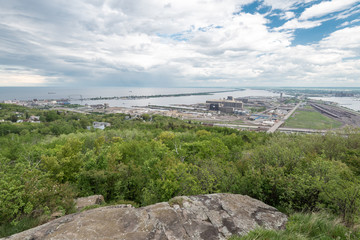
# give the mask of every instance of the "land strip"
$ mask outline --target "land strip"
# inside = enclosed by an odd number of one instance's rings
[[[143,99],[155,98],[168,97],[182,97],[187,96],[206,95],[211,95],[216,93],[233,92],[239,91],[243,91],[243,89],[232,89],[232,90],[212,91],[207,92],[187,93],[169,94],[149,95],[144,95],[140,96],[136,95],[126,96],[122,96],[104,97],[86,98],[78,99],[81,100],[115,100],[120,99],[124,100]]]

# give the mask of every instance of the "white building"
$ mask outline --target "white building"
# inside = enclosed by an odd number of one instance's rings
[[[36,116],[32,115],[31,117],[30,115],[29,121],[31,122],[35,122],[40,121],[40,116]]]
[[[111,125],[110,123],[104,122],[93,122],[93,128],[98,129],[102,129],[103,131],[106,127],[110,127]]]

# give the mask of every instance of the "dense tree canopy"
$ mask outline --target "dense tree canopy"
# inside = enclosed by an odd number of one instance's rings
[[[162,201],[166,201],[175,196],[226,192],[244,194],[257,198],[288,213],[299,211],[313,211],[325,209],[339,215],[348,224],[353,224],[358,215],[359,201],[360,147],[360,133],[358,129],[348,129],[340,133],[329,133],[325,135],[304,135],[270,134],[204,126],[198,123],[190,123],[172,118],[145,115],[128,121],[123,114],[96,115],[84,115],[76,113],[38,110],[3,104],[0,117],[11,120],[11,116],[17,112],[19,116],[37,115],[42,118],[42,123],[18,123],[6,122],[0,123],[0,224],[5,225],[11,222],[13,226],[27,218],[49,217],[52,212],[60,211],[64,214],[73,212],[73,198],[101,193],[108,202],[131,201],[137,205],[142,206]],[[103,130],[85,129],[94,121],[110,122],[112,126]]]

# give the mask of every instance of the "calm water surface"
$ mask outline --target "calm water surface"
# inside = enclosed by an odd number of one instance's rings
[[[311,97],[311,99],[327,101],[338,103],[341,106],[346,107],[352,109],[356,111],[360,111],[360,100],[359,98],[349,97]]]
[[[226,98],[227,96],[240,97],[278,97],[279,94],[264,90],[258,90],[248,89],[232,92],[233,88],[156,88],[122,87],[79,88],[45,87],[0,87],[0,101],[9,100],[21,100],[44,99],[71,99],[71,103],[83,104],[100,104],[107,103],[112,107],[128,107],[154,105],[169,106],[174,105],[203,103],[210,99],[215,99]],[[170,94],[191,93],[224,91],[229,89],[229,92],[215,93],[211,95],[200,95],[176,97],[167,97],[127,100],[94,100],[80,101],[81,98],[108,97],[137,96],[164,95]],[[335,102],[342,106],[358,111],[360,111],[360,99],[349,97],[319,97],[314,99]]]
[[[228,88],[124,88],[120,87],[104,88],[61,88],[39,87],[2,87],[0,90],[0,101],[7,100],[21,100],[44,99],[63,99],[61,98],[71,99],[71,103],[83,104],[100,104],[107,103],[112,107],[126,107],[154,105],[168,106],[182,104],[187,104],[205,103],[206,100],[213,99],[225,98],[228,96],[238,97],[259,96],[270,96],[277,97],[279,94],[263,90],[251,90],[251,89],[231,91],[235,89]],[[121,99],[107,100],[92,100],[80,101],[79,98],[104,97],[139,96],[161,95],[187,93],[211,92],[220,91],[225,91],[228,90],[228,92],[215,93],[211,95],[199,95],[175,97],[164,97],[143,99],[125,100]]]

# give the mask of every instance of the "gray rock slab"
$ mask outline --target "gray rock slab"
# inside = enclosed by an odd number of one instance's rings
[[[130,205],[118,205],[98,208],[62,217],[32,229],[11,236],[5,239],[33,240],[42,239],[91,239],[100,240],[113,239],[136,240],[146,239],[167,240],[186,240],[190,239],[209,240],[227,239],[230,235],[244,235],[258,226],[262,226],[268,229],[284,229],[288,217],[274,208],[248,196],[232,194],[211,194],[186,197],[177,197],[169,201],[140,208],[135,208]]]
[[[75,201],[75,205],[77,210],[80,210],[86,207],[100,204],[104,203],[104,197],[101,195],[93,195],[93,196],[77,198]]]

